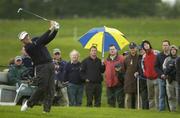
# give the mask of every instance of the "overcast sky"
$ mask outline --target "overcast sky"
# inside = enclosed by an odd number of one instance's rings
[[[162,0],[162,2],[165,2],[171,5],[172,6],[174,6],[176,2],[176,0]]]

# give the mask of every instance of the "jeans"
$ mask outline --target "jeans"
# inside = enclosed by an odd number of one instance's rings
[[[165,104],[166,90],[166,81],[161,79],[158,79],[159,89],[159,111],[164,111],[165,109]]]
[[[78,85],[78,84],[69,83],[68,88],[68,94],[69,98],[70,106],[81,106],[82,102],[83,95],[84,85],[82,84]]]

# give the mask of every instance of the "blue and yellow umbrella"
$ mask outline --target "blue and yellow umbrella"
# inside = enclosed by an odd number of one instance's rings
[[[94,28],[90,30],[79,39],[80,42],[85,49],[90,49],[92,45],[93,46],[96,46],[98,51],[101,52],[102,52],[102,57],[104,57],[104,51],[108,51],[109,49],[109,45],[114,44],[118,50],[120,50],[125,47],[125,46],[129,44],[128,40],[125,38],[123,33],[122,33],[118,30],[114,28],[109,28],[105,26],[104,27]]]

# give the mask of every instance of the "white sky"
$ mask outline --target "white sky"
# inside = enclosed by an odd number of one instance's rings
[[[167,3],[171,6],[174,6],[176,2],[176,0],[163,0],[161,1]]]

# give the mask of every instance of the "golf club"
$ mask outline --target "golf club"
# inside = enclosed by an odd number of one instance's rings
[[[32,12],[24,9],[23,8],[19,8],[17,11],[18,14],[22,11],[28,14],[34,15],[35,16],[39,18],[44,20],[45,21],[50,21],[50,20],[43,17]]]

